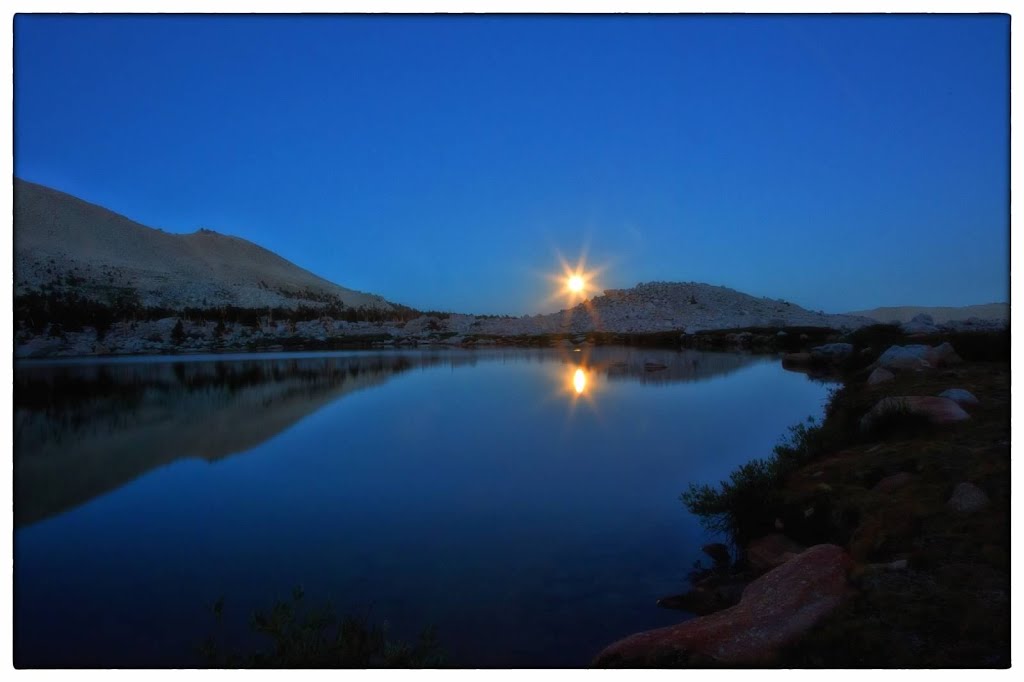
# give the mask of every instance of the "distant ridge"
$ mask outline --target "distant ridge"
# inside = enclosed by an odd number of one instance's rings
[[[846,314],[853,316],[864,316],[885,323],[895,323],[908,322],[918,314],[930,314],[936,324],[941,324],[951,322],[963,321],[972,318],[978,318],[984,320],[1009,320],[1009,303],[990,303],[957,307],[896,306],[892,307],[881,307],[869,310],[851,312]]]
[[[324,279],[247,240],[202,229],[190,234],[171,234],[141,224],[109,210],[54,189],[15,178],[14,187],[15,294],[41,290],[68,291],[100,301],[109,300],[124,292],[135,291],[143,305],[173,308],[237,306],[245,308],[319,306],[339,302],[348,307],[363,307],[389,310],[393,306],[379,296],[344,288]]]
[[[695,282],[647,282],[628,289],[606,290],[601,294],[561,312],[520,318],[483,320],[478,324],[469,316],[468,328],[454,316],[447,323],[447,329],[468,334],[471,330],[498,335],[521,335],[552,333],[602,331],[621,333],[654,333],[678,330],[688,333],[729,329],[759,328],[814,327],[850,330],[873,323],[871,319],[850,315],[838,315],[808,310],[788,301],[757,297],[725,287]]]

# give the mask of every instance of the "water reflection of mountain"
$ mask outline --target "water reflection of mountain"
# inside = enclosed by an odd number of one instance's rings
[[[726,374],[760,360],[754,356],[635,348],[591,347],[578,352],[544,349],[495,349],[488,351],[444,351],[425,353],[362,353],[353,355],[294,358],[89,363],[40,365],[26,363],[15,367],[14,460],[15,524],[19,527],[61,513],[181,458],[196,457],[211,461],[251,449],[328,404],[358,390],[377,385],[406,370],[442,364],[456,366],[486,362],[519,363],[581,363],[614,379],[656,383],[690,381]]]
[[[124,363],[15,367],[14,445],[15,521],[18,527],[52,516],[120,486],[153,469],[182,458],[197,457],[212,461],[253,448],[325,405],[355,391],[383,383],[391,376],[416,367],[474,361],[471,355],[455,358],[438,354],[378,355],[231,361]]]

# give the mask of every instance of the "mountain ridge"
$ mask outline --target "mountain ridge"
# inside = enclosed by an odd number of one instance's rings
[[[345,288],[321,277],[248,240],[203,229],[188,234],[176,234],[150,227],[105,208],[52,188],[14,178],[14,224],[15,294],[47,288],[58,291],[69,290],[100,301],[126,291],[135,291],[145,306],[212,308],[230,305],[252,308],[318,306],[335,301],[349,307],[365,307],[389,310],[394,306],[380,296]]]
[[[853,315],[867,317],[882,323],[896,323],[909,322],[916,316],[922,314],[930,315],[936,323],[942,323],[964,321],[973,317],[988,320],[1009,320],[1009,303],[1003,303],[995,302],[991,303],[962,306],[888,306],[849,312],[848,315]]]

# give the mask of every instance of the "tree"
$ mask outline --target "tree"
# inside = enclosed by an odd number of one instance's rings
[[[171,340],[176,345],[180,345],[185,339],[185,334],[182,321],[179,318],[171,334]]]

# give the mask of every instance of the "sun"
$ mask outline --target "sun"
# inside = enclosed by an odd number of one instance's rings
[[[564,310],[569,310],[578,304],[589,305],[587,298],[602,290],[600,278],[605,267],[587,267],[585,254],[580,257],[577,263],[573,267],[559,252],[558,259],[561,266],[560,272],[551,273],[544,276],[551,284],[550,294],[544,305],[557,301],[561,303]]]

